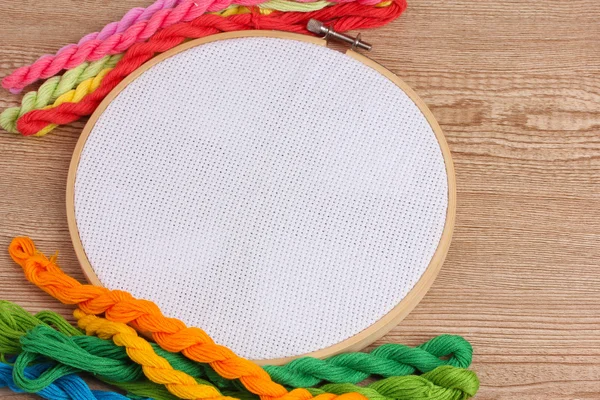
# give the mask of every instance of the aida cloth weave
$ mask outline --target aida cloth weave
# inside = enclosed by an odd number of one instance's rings
[[[101,282],[108,288],[129,290],[134,296],[154,300],[166,314],[206,330],[215,340],[247,358],[258,360],[294,356],[323,349],[356,335],[391,311],[410,291],[427,268],[443,234],[448,204],[448,178],[441,149],[431,126],[416,105],[399,87],[375,70],[339,52],[313,44],[278,38],[240,38],[209,43],[187,50],[152,67],[125,88],[99,117],[82,151],[75,182],[75,220],[87,258]]]

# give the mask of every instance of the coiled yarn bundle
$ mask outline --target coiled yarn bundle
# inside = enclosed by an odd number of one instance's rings
[[[221,32],[254,29],[266,29],[287,31],[307,34],[306,25],[309,19],[314,18],[334,27],[337,31],[344,31],[382,26],[398,17],[406,8],[406,0],[396,0],[375,5],[364,5],[355,2],[331,5],[316,11],[304,12],[285,12],[275,11],[265,15],[257,11],[226,16],[211,14],[203,14],[189,22],[182,22],[161,30],[149,38],[148,42],[141,42],[134,45],[128,50],[128,54],[118,63],[116,68],[107,75],[98,89],[78,102],[69,102],[45,110],[35,109],[31,111],[15,110],[0,118],[0,124],[12,132],[17,131],[25,135],[43,135],[52,130],[54,126],[71,122],[82,116],[91,114],[100,102],[116,84],[142,64],[157,54],[176,46],[186,39],[197,38]],[[15,127],[15,115],[18,119]]]
[[[178,320],[165,317],[154,303],[144,300],[134,299],[130,294],[120,291],[111,291],[104,288],[81,284],[61,271],[55,263],[36,250],[32,241],[25,238],[16,238],[11,245],[9,251],[14,260],[24,267],[28,279],[60,300],[69,304],[78,304],[85,313],[97,315],[105,312],[106,318],[118,322],[131,323],[138,329],[152,333],[155,340],[163,349],[173,352],[181,352],[187,357],[197,362],[209,364],[218,374],[227,379],[239,379],[246,389],[264,399],[309,399],[314,396],[305,389],[295,389],[289,392],[285,387],[272,381],[267,373],[257,365],[248,360],[239,357],[226,347],[218,345],[201,329],[186,327],[184,323]],[[364,399],[362,395],[347,393],[339,396],[343,400]],[[318,394],[315,398],[321,400],[329,400],[339,397],[331,394]]]
[[[108,69],[112,69],[122,57],[123,53],[103,57],[99,60],[91,62],[85,62],[67,71],[61,76],[53,76],[43,83],[37,91],[27,92],[21,101],[21,106],[9,108],[0,113],[0,127],[11,133],[19,133],[16,125],[19,118],[26,113],[33,110],[44,109],[50,106],[56,106],[63,103],[55,101],[66,93],[75,89],[79,92],[87,88],[89,93],[97,88],[97,83],[103,78],[100,74]],[[129,12],[120,22],[108,24],[101,32],[90,34],[83,38],[80,43],[95,39],[105,39],[112,33],[119,33],[131,25],[131,15],[140,15],[140,19],[134,20],[137,22],[149,19],[157,11],[170,8],[174,5],[181,3],[181,1],[164,1],[160,0],[154,5],[160,5],[160,8],[151,6],[146,9],[135,9]],[[270,0],[260,4],[259,13],[267,15],[275,11],[283,11],[288,12],[292,11],[301,12],[316,11],[333,4],[322,0],[310,2],[300,2],[288,0]],[[238,14],[251,13],[255,8],[237,5],[226,8],[216,14],[226,17]],[[90,88],[89,81],[95,78],[94,86]],[[77,102],[77,99],[69,99],[68,102]],[[7,88],[14,92],[20,91],[13,88]],[[36,136],[43,136],[44,132],[40,132]]]
[[[131,11],[119,22],[107,25],[102,31],[86,35],[76,44],[70,44],[62,48],[54,55],[47,55],[43,56],[30,66],[21,67],[3,79],[2,86],[14,93],[19,91],[28,85],[38,80],[54,76],[62,70],[76,67],[85,61],[94,61],[106,56],[120,53],[125,51],[134,44],[147,40],[160,30],[182,22],[188,22],[208,12],[214,12],[226,9],[233,4],[233,0],[185,0],[183,1],[161,1],[145,9],[135,9]],[[257,6],[266,0],[235,0],[236,5],[243,6]],[[376,4],[379,0],[359,0],[359,2],[368,5]]]
[[[157,343],[169,351],[183,350],[183,354],[194,361],[210,364],[217,373],[227,379],[233,374],[229,369],[237,364],[245,367],[249,365],[231,357],[227,363],[214,360],[216,354],[224,349],[212,343],[205,333],[197,328],[187,328],[179,321],[164,317],[152,302],[135,299],[127,293],[86,285],[82,285],[62,272],[55,262],[37,251],[32,241],[26,238],[16,238],[9,248],[10,256],[23,268],[27,278],[44,290],[63,302],[70,304],[78,304],[83,311],[75,314],[92,333],[114,338],[116,334],[127,329],[119,323],[130,323],[138,329],[151,332]],[[471,397],[478,389],[478,380],[472,372],[449,365],[443,365],[420,376],[394,376],[364,387],[354,386],[351,379],[360,379],[358,375],[338,379],[349,383],[331,383],[322,387],[302,390],[316,397],[326,396],[331,398],[332,393],[344,396],[354,396],[359,393],[373,399],[397,399],[401,398],[428,399],[465,399]],[[462,350],[453,352],[447,363],[463,365],[470,363],[471,353],[470,346],[463,346]],[[442,348],[461,342],[443,336],[437,340],[424,345],[416,352],[427,351],[422,349],[440,347],[439,352],[443,352]],[[25,342],[28,346],[36,346],[34,353],[42,352],[46,346],[40,345],[41,337]],[[265,388],[259,383],[249,387],[248,382],[240,379],[241,383],[251,392],[264,392]],[[409,354],[410,349],[396,346],[397,354]],[[110,322],[90,315],[104,313]],[[324,377],[317,371],[316,380],[336,380]],[[427,368],[434,365],[425,361],[419,368]],[[42,326],[33,331],[49,334]],[[248,373],[237,367],[239,377]],[[115,342],[126,347],[133,342]],[[62,348],[60,354],[69,352]],[[384,375],[388,372],[373,372]]]
[[[0,301],[0,353],[14,352],[19,355],[15,363],[13,374],[16,378],[20,390],[39,392],[66,376],[81,372],[91,372],[106,382],[126,390],[131,394],[161,399],[170,397],[158,384],[141,379],[141,368],[130,359],[125,348],[93,336],[83,336],[80,331],[72,327],[57,314],[47,311],[32,316],[14,304]],[[477,386],[477,378],[472,372],[459,368],[448,366],[439,368],[422,376],[393,377],[383,380],[387,384],[380,387],[373,384],[365,389],[351,384],[333,384],[317,389],[308,389],[312,393],[317,395],[329,390],[339,394],[358,391],[373,399],[429,399],[431,393],[440,398],[466,398],[472,395]],[[208,370],[205,366],[194,363],[178,354],[166,352],[152,343],[155,352],[164,355],[174,369],[195,376],[197,381],[207,385],[212,384],[203,380]],[[101,335],[112,335],[116,328],[120,330],[119,324],[96,317],[80,314],[80,324]],[[44,376],[30,377],[26,372],[42,356],[58,364],[46,370]],[[218,381],[217,386],[227,387],[221,392],[236,398],[250,399],[251,395],[229,381]],[[445,335],[423,345],[437,346],[447,339]],[[468,356],[470,346],[455,352],[464,352]],[[455,341],[460,347],[464,346],[461,342]],[[469,362],[468,357],[461,362]],[[58,331],[53,330],[50,325],[54,326]],[[404,346],[395,345],[400,349]]]
[[[387,377],[409,375],[419,372],[428,372],[442,365],[449,365],[460,368],[467,368],[472,362],[472,346],[460,336],[441,335],[414,348],[394,343],[382,345],[370,353],[345,353],[323,360],[307,357],[295,360],[283,366],[267,366],[263,367],[276,382],[292,387],[314,386],[323,381],[339,383],[358,383],[369,377]],[[108,354],[117,355],[122,359],[127,359],[125,348],[118,347],[120,352],[113,351],[117,345],[92,336],[85,336],[83,332],[75,328],[59,315],[50,311],[45,311],[32,315],[17,305],[0,299],[0,355],[14,355],[22,352],[20,339],[38,326],[52,327],[63,336],[72,337],[77,346],[96,356],[101,356],[106,353],[97,351],[102,349]],[[210,380],[219,387],[232,387],[232,382],[221,378],[205,365],[195,363],[178,353],[166,352],[154,343],[150,343],[154,352],[163,357],[176,369],[198,378]],[[85,314],[76,309],[75,314],[78,319],[78,324],[89,333],[113,337],[117,328],[128,329],[101,318]]]

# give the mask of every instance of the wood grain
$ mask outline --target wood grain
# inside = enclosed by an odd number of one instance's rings
[[[594,0],[511,0],[500,2],[488,0],[410,0],[409,10],[397,21],[384,28],[362,33],[375,47],[370,56],[392,70],[416,90],[433,111],[446,134],[455,161],[458,195],[457,224],[448,258],[434,286],[414,312],[380,342],[415,344],[443,332],[463,335],[475,345],[475,368],[483,384],[478,399],[600,399],[600,162],[600,3]],[[31,235],[47,253],[59,250],[61,263],[67,272],[83,280],[69,238],[64,203],[65,186],[70,157],[84,122],[78,122],[37,140],[0,133],[0,242],[6,246],[14,235]],[[132,7],[150,3],[138,1],[3,0],[0,7],[0,76],[46,52],[50,52],[119,17]],[[0,297],[20,303],[32,311],[50,307],[67,315],[71,312],[29,284],[4,252],[0,252]],[[20,97],[0,92],[0,108],[16,105]],[[0,396],[15,399],[31,398],[0,392]]]

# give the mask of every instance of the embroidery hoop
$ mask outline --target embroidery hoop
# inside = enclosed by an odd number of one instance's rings
[[[455,221],[456,197],[456,187],[454,169],[450,152],[441,129],[430,110],[412,89],[397,76],[378,63],[352,50],[347,50],[345,54],[378,72],[398,87],[413,101],[429,124],[439,144],[446,170],[448,189],[446,217],[439,243],[425,270],[410,291],[388,312],[371,325],[351,336],[334,344],[316,350],[290,356],[254,359],[260,364],[280,365],[303,356],[322,358],[349,351],[358,351],[385,335],[412,311],[430,288],[440,269],[446,256],[450,243]],[[70,233],[76,253],[86,277],[93,285],[103,286],[86,253],[80,234],[76,216],[75,201],[75,186],[82,153],[89,137],[100,118],[115,99],[133,82],[154,66],[176,55],[205,44],[231,39],[259,37],[292,40],[326,46],[325,40],[308,36],[276,31],[246,31],[219,34],[185,43],[152,59],[129,76],[109,94],[88,121],[75,148],[69,171],[66,194],[67,217]],[[230,343],[221,343],[229,347]]]

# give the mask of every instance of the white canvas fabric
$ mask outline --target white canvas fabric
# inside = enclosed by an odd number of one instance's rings
[[[323,349],[356,335],[386,315],[407,295],[425,271],[441,239],[448,205],[448,178],[440,146],[424,115],[402,89],[373,69],[337,51],[304,42],[272,38],[244,38],[213,42],[185,51],[154,66],[123,90],[98,120],[85,145],[76,174],[75,191],[76,222],[86,255],[101,282],[108,288],[127,290],[137,297],[154,300],[166,314],[205,330],[219,343],[250,359],[270,359],[299,355]]]

